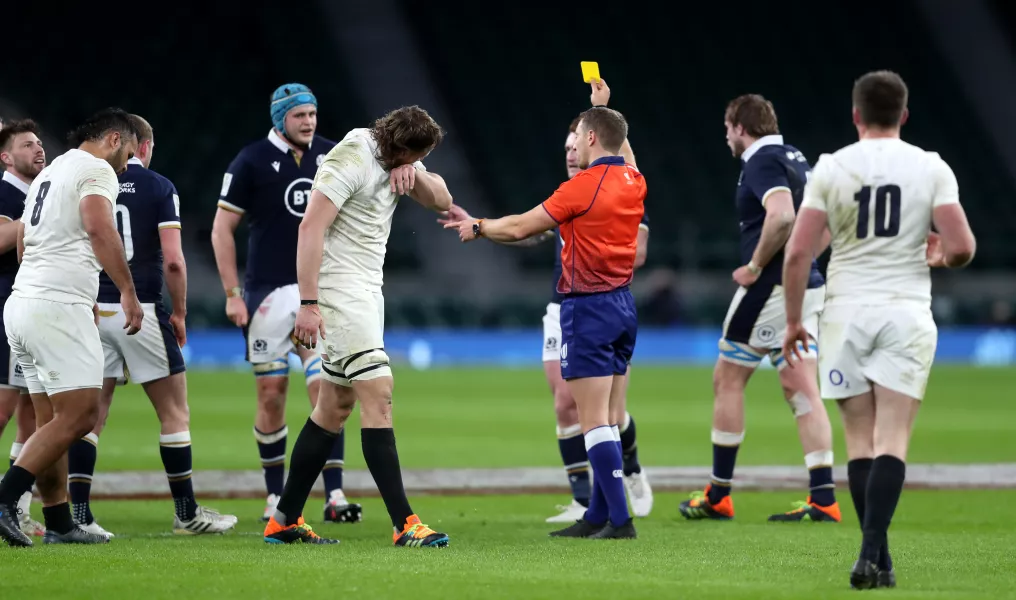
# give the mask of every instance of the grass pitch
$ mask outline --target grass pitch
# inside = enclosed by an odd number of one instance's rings
[[[177,600],[181,598],[485,598],[622,598],[764,598],[803,599],[857,597],[848,587],[848,576],[861,536],[846,494],[840,493],[846,519],[840,524],[767,524],[764,518],[800,497],[784,493],[736,493],[737,519],[732,522],[687,522],[675,515],[679,495],[659,495],[653,516],[638,521],[638,541],[559,540],[545,537],[552,527],[541,521],[552,512],[552,496],[421,497],[413,499],[413,506],[428,523],[452,536],[447,549],[392,548],[387,514],[378,499],[365,500],[365,522],[354,525],[320,525],[319,501],[309,503],[306,514],[320,533],[342,538],[339,546],[272,546],[262,543],[258,501],[217,501],[212,506],[242,517],[236,533],[206,538],[170,537],[172,506],[170,501],[98,502],[93,506],[103,525],[121,536],[105,547],[0,548],[0,595],[4,598],[136,598]],[[1016,590],[1016,523],[1009,507],[1016,505],[1016,491],[972,493],[906,490],[889,536],[900,586],[886,593],[896,598],[1007,598]]]
[[[305,514],[320,533],[342,538],[342,545],[325,547],[274,547],[261,542],[261,502],[217,500],[209,505],[241,517],[236,533],[208,538],[171,537],[171,501],[96,502],[92,507],[102,525],[120,536],[106,547],[0,548],[0,598],[44,598],[318,598],[624,598],[852,598],[847,577],[861,539],[846,489],[839,489],[843,524],[766,524],[767,515],[788,509],[802,494],[736,492],[737,519],[731,523],[686,522],[677,515],[678,494],[658,494],[653,516],[638,522],[638,541],[550,540],[545,535],[553,528],[543,522],[563,496],[416,497],[411,502],[424,521],[452,536],[449,549],[393,549],[386,512],[378,499],[365,499],[365,522],[357,525],[320,525],[320,500],[312,499]],[[464,370],[416,372],[404,368],[396,370],[396,428],[403,467],[559,466],[551,400],[540,371]],[[900,584],[896,590],[868,592],[898,598],[1016,598],[1016,491],[975,492],[906,490],[889,536]],[[1016,413],[1011,397],[1016,369],[985,370],[936,367],[915,432],[910,460],[916,463],[1016,462],[1016,439],[1010,434]],[[630,409],[637,422],[640,452],[644,465],[706,465],[710,463],[711,377],[708,369],[635,368],[629,395]],[[259,461],[252,436],[254,385],[248,373],[190,373],[190,398],[196,469],[258,469]],[[760,372],[748,389],[746,441],[739,456],[739,464],[801,464],[799,441],[773,372]],[[120,389],[99,448],[99,470],[160,470],[157,420],[138,386]],[[294,377],[288,413],[291,445],[309,410],[299,377]],[[355,417],[347,436],[347,468],[363,469]],[[839,418],[832,406],[837,462],[845,460]],[[0,449],[10,446],[13,426],[0,441]]]
[[[395,369],[395,426],[401,461],[405,468],[560,466],[552,402],[541,370],[477,369],[414,371],[406,367]],[[934,371],[914,434],[909,461],[915,463],[1016,462],[1016,440],[1011,433],[1016,414],[1011,391],[1016,388],[1016,369],[979,369],[943,366]],[[641,461],[647,465],[707,465],[711,463],[712,386],[710,369],[634,367],[629,394],[629,410],[636,420]],[[255,403],[253,375],[234,372],[194,372],[188,373],[195,469],[260,469],[260,462],[252,432]],[[739,465],[793,465],[804,464],[791,412],[782,397],[775,371],[759,371],[747,388],[746,440],[738,456]],[[157,418],[139,385],[130,385],[117,390],[107,427],[99,446],[98,470],[160,470]],[[290,448],[310,411],[302,376],[293,374],[287,410]],[[358,416],[355,411],[347,429],[346,467],[364,470],[359,440]],[[841,465],[845,455],[836,405],[829,403],[837,460]],[[0,449],[8,449],[15,430],[12,425],[0,440]]]

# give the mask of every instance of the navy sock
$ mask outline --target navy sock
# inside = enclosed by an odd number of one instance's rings
[[[98,437],[94,433],[90,433],[83,438],[76,440],[68,450],[68,488],[70,501],[73,505],[73,513],[75,522],[82,524],[90,524],[95,520],[90,509],[90,494],[97,458],[97,449]]]
[[[65,502],[60,504],[48,507],[43,507],[44,524],[46,529],[61,534],[67,534],[75,528],[75,522],[72,516],[69,503]]]
[[[574,500],[587,508],[590,504],[590,498],[592,493],[588,458],[585,447],[585,443],[579,424],[565,429],[558,427],[557,431],[559,450],[570,484]]]
[[[863,536],[861,557],[877,563],[883,548],[887,548],[887,532],[900,497],[905,479],[906,464],[898,458],[890,455],[880,455],[873,460],[865,496],[865,516],[862,528]]]
[[[835,487],[832,470],[833,460],[833,453],[830,449],[808,453],[805,457],[805,464],[809,471],[810,486],[809,486],[811,502],[818,506],[827,507],[835,504]]]
[[[0,483],[0,504],[5,504],[12,508],[15,507],[18,501],[24,493],[30,490],[35,481],[35,476],[20,466],[12,466],[5,474]]]
[[[255,426],[254,435],[257,441],[266,485],[267,493],[281,496],[285,481],[285,464],[288,429],[285,425],[275,432],[261,432]]]
[[[716,504],[730,494],[736,459],[740,444],[744,437],[743,433],[731,433],[719,431],[714,429],[712,433],[713,451],[713,457],[712,480],[709,488],[708,499],[711,504]]]
[[[848,481],[852,498],[859,523],[863,527],[865,512],[865,498],[868,481],[873,462],[871,458],[853,459],[847,463]],[[878,567],[883,570],[892,570],[892,560],[888,548],[888,542],[880,548]]]
[[[638,457],[638,452],[636,436],[636,427],[635,422],[631,415],[626,413],[625,423],[623,427],[619,432],[620,433],[623,465],[623,471],[626,476],[641,472],[641,468]]]
[[[622,461],[619,445],[610,426],[602,426],[591,430],[585,434],[587,451],[594,474],[595,485],[600,487],[607,503],[610,523],[616,527],[620,526],[628,522],[631,518],[627,506],[627,500],[622,479]]]
[[[196,511],[198,506],[194,494],[192,476],[192,456],[191,439],[189,431],[170,434],[160,436],[160,453],[173,499],[176,516],[183,521],[189,521],[195,518]]]
[[[332,492],[337,490],[341,491],[343,486],[344,452],[344,428],[336,438],[322,472],[326,495],[326,499],[330,496]]]

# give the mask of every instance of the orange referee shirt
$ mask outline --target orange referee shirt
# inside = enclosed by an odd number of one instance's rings
[[[562,274],[557,286],[558,292],[564,294],[587,294],[611,291],[629,284],[633,274],[639,226],[644,212],[644,202],[647,192],[645,179],[635,167],[625,163],[622,156],[609,156],[595,160],[589,167],[561,185],[543,204],[544,209],[558,223],[563,244],[561,255]]]

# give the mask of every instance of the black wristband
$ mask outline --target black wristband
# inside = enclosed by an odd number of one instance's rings
[[[301,299],[300,304],[301,302],[301,306],[313,305],[317,305],[318,304],[318,300],[311,300]]]

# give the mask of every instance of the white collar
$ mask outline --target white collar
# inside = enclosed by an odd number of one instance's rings
[[[280,136],[274,128],[269,131],[267,139],[278,149],[282,152],[287,153],[292,149],[288,143]],[[313,142],[313,137],[311,143],[308,144],[307,148],[310,149]]]
[[[764,146],[771,145],[781,145],[784,143],[784,139],[782,135],[766,135],[758,139],[746,149],[744,151],[741,156],[741,160],[746,163],[758,150]]]
[[[27,195],[30,187],[29,185],[8,171],[4,170],[1,180],[6,181],[18,189],[23,193]]]
[[[134,164],[142,166],[144,166],[143,162],[138,158],[137,157],[133,157],[128,160],[128,164]]]

